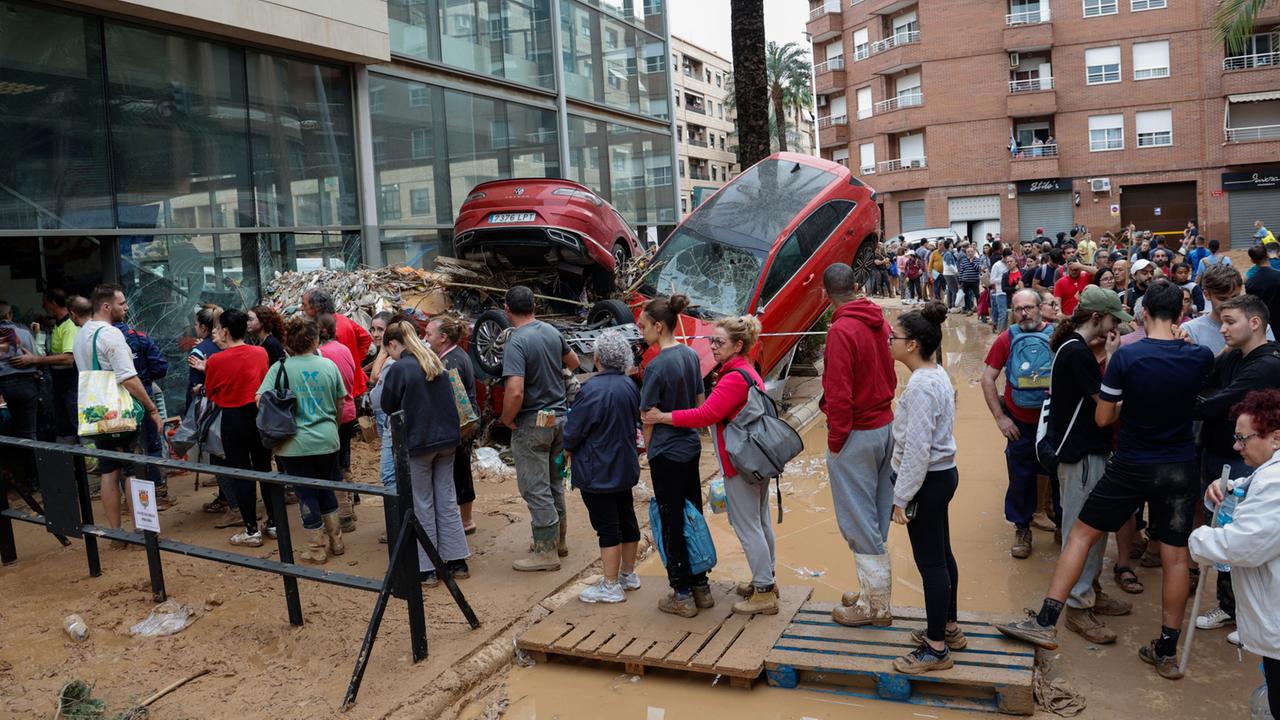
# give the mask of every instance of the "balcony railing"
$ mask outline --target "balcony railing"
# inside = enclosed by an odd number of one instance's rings
[[[1054,86],[1052,77],[1042,77],[1038,78],[1019,80],[1013,80],[1009,81],[1009,93],[1034,92],[1052,90]]]
[[[814,21],[827,14],[838,13],[842,12],[839,0],[825,0],[822,5],[811,10],[809,20]]]
[[[1231,128],[1224,128],[1227,142],[1234,142],[1268,140],[1280,140],[1280,123],[1271,125]]]
[[[867,59],[871,55],[870,47],[867,43],[862,45],[859,45],[854,48],[854,60],[855,62]]]
[[[871,44],[870,52],[874,55],[902,45],[912,44],[920,42],[920,31],[916,30],[900,32]]]
[[[841,115],[837,116],[826,116],[818,118],[818,125],[819,129],[823,129],[835,126],[844,126],[848,124],[847,115]]]
[[[710,181],[711,179],[709,173],[700,171],[695,169],[690,169],[689,175],[690,179],[697,180]]]
[[[923,97],[922,92],[917,92],[900,95],[874,104],[874,113],[878,114],[890,112],[903,108],[915,107],[923,104]]]
[[[709,146],[705,140],[698,139],[690,137],[687,141],[688,145],[705,148]]]
[[[1240,70],[1280,66],[1280,51],[1275,52],[1225,57],[1223,63],[1223,70]]]
[[[1014,159],[1033,159],[1058,156],[1058,145],[1055,143],[1048,144],[1025,146],[1020,148],[1018,154]]]
[[[706,115],[706,110],[704,106],[687,103],[685,104],[686,110],[699,114]]]
[[[838,56],[829,59],[825,62],[814,65],[814,73],[817,75],[827,72],[845,70],[845,65],[843,56]]]
[[[1006,26],[1015,26],[1022,25],[1037,24],[1050,21],[1050,12],[1047,7],[1040,10],[1025,11],[1007,14],[1005,17],[1006,21]]]
[[[927,168],[926,157],[919,157],[917,158],[896,159],[879,162],[877,167],[879,173],[886,173],[910,169],[920,169]]]

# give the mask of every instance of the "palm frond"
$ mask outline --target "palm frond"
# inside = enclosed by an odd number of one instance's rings
[[[1256,21],[1262,10],[1269,0],[1220,0],[1213,19],[1218,41],[1225,42],[1232,54],[1244,51],[1247,38],[1253,34]]]

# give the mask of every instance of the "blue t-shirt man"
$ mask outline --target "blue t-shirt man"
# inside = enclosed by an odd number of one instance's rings
[[[1200,263],[1202,259],[1210,255],[1209,249],[1202,247],[1196,247],[1187,254],[1187,260],[1192,269],[1192,276],[1195,277],[1198,272]]]
[[[1100,398],[1106,402],[1121,403],[1116,459],[1139,464],[1160,464],[1192,461],[1196,458],[1192,421],[1196,393],[1212,370],[1214,357],[1207,348],[1182,341],[1145,338],[1135,343],[1119,348],[1108,363],[1102,382]],[[1191,389],[1191,392],[1176,392],[1173,388]]]

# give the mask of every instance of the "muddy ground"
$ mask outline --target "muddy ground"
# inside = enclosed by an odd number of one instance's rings
[[[367,593],[302,582],[305,626],[288,625],[280,581],[274,576],[166,554],[164,560],[170,596],[198,610],[198,621],[176,636],[156,639],[131,638],[126,631],[152,609],[143,551],[103,551],[103,577],[88,578],[81,544],[62,549],[40,528],[17,524],[19,563],[0,569],[0,718],[49,718],[58,688],[73,677],[88,680],[114,711],[204,667],[212,672],[151,705],[152,718],[336,717],[375,598]],[[427,591],[430,657],[417,665],[410,663],[404,604],[391,602],[358,703],[344,715],[353,718],[644,718],[650,720],[743,716],[756,718],[979,717],[975,715],[763,686],[746,692],[674,675],[624,676],[612,670],[551,664],[525,668],[509,665],[512,636],[546,612],[543,606],[571,598],[576,578],[589,576],[598,554],[580,500],[570,496],[572,553],[558,573],[516,574],[509,564],[528,544],[527,515],[512,478],[477,482],[479,533],[472,537],[472,577],[461,584],[484,626],[470,631],[443,587]],[[978,382],[990,330],[954,315],[947,327],[946,360],[959,394],[957,429],[961,486],[952,508],[953,536],[961,574],[961,609],[1012,614],[1038,603],[1057,555],[1050,533],[1037,532],[1034,557],[1018,562],[1007,555],[1012,532],[1002,517],[1004,483],[1003,445],[984,406]],[[1060,652],[1045,654],[1053,675],[1066,679],[1089,703],[1084,718],[1112,718],[1130,712],[1174,718],[1245,717],[1249,693],[1261,682],[1255,657],[1240,663],[1221,630],[1199,633],[1188,679],[1175,683],[1162,680],[1136,659],[1136,649],[1157,632],[1159,570],[1138,570],[1148,587],[1132,616],[1108,620],[1122,637],[1113,647],[1097,647],[1064,630]],[[811,585],[817,600],[833,600],[856,585],[852,558],[835,525],[822,457],[822,418],[805,433],[809,453],[784,484],[787,518],[777,529],[780,582]],[[220,548],[233,530],[216,530],[198,505],[214,493],[183,476],[171,481],[181,503],[161,516],[166,536]],[[382,511],[368,503],[345,556],[329,562],[335,570],[379,578],[386,568],[386,546],[377,543]],[[895,526],[889,543],[894,555],[895,604],[921,606],[923,598],[904,529]],[[746,564],[724,515],[710,519],[720,558],[717,579],[746,578]],[[90,639],[76,644],[62,630],[62,618],[75,611],[90,625]],[[377,462],[373,447],[357,445],[357,478],[372,482]],[[663,583],[663,568],[652,557],[640,567],[645,582]],[[1115,595],[1109,559],[1102,584]],[[704,475],[712,474],[709,453],[704,452]],[[276,554],[269,546],[253,552],[265,558]],[[300,530],[295,508],[290,508],[292,527]]]

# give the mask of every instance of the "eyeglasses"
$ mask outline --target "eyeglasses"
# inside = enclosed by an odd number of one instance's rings
[[[909,341],[911,338],[903,336],[890,335],[888,338],[890,345],[894,341],[898,340]]]
[[[1052,307],[1059,307],[1060,303],[1056,300],[1050,301],[1045,301],[1040,304],[1042,305]]]
[[[714,348],[719,348],[724,346],[728,343],[727,339],[719,337],[714,337],[709,340],[711,346]]]
[[[1012,309],[1016,312],[1021,313],[1028,313],[1032,312],[1036,310],[1038,306],[1036,305],[1031,305],[1027,306],[1018,306]]]
[[[1245,435],[1237,434],[1239,433],[1233,434],[1234,443],[1237,444],[1242,445],[1248,442],[1249,440],[1260,436],[1260,433],[1255,433]]]

